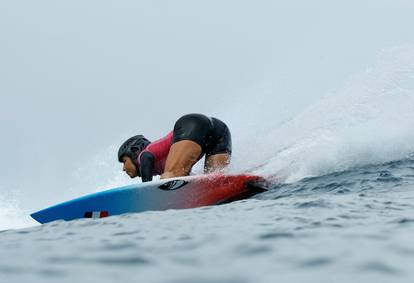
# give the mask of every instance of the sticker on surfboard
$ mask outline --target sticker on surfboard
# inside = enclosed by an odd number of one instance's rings
[[[95,219],[108,217],[109,215],[108,211],[89,211],[84,213],[84,218],[90,218]]]
[[[188,181],[180,180],[172,180],[174,181],[170,181],[163,184],[158,187],[159,189],[167,191],[171,191],[179,189],[183,187],[189,183]]]

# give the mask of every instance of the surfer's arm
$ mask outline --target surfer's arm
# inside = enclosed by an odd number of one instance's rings
[[[153,154],[149,152],[144,152],[140,157],[140,170],[141,174],[142,182],[147,182],[152,181],[153,177],[155,158]]]

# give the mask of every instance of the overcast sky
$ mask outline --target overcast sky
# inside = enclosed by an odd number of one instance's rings
[[[223,118],[233,129],[235,148],[242,143],[242,133],[249,132],[249,127],[260,128],[263,119],[274,119],[275,124],[283,118],[293,115],[324,96],[333,94],[348,78],[370,66],[381,49],[414,43],[414,0],[278,1],[181,0],[135,1],[24,1],[0,1],[0,195],[16,189],[26,194],[25,206],[33,199],[45,199],[42,204],[59,199],[70,187],[79,186],[74,176],[79,176],[79,166],[92,166],[86,172],[94,172],[93,161],[104,151],[110,151],[116,169],[116,147],[131,135],[142,133],[154,140],[167,133],[181,114],[199,112]],[[98,184],[108,172],[96,173],[94,179]]]

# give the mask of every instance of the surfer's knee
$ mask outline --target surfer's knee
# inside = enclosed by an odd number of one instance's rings
[[[160,178],[162,179],[166,179],[178,177],[187,176],[189,175],[189,170],[187,170],[184,168],[177,168],[172,170],[166,171],[162,174]]]
[[[167,171],[169,172],[164,172],[160,177],[160,179],[165,179],[174,178],[175,176],[173,172]]]

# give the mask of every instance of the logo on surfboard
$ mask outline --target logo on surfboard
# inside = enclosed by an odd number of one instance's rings
[[[172,180],[174,181],[170,181],[163,184],[158,187],[159,189],[167,191],[170,191],[179,189],[183,187],[190,182],[182,180]]]

